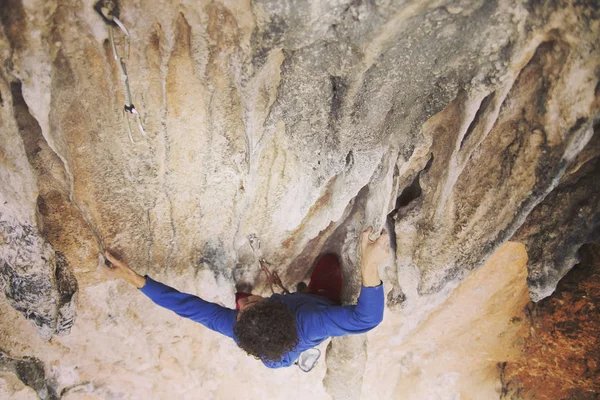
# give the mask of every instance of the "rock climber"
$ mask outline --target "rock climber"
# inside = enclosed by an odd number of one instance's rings
[[[99,267],[108,278],[119,278],[135,286],[155,303],[184,317],[200,323],[206,327],[231,338],[247,353],[261,360],[267,367],[274,368],[288,367],[293,364],[301,353],[318,345],[329,337],[364,333],[374,328],[383,320],[384,294],[378,271],[379,264],[389,257],[389,238],[385,229],[375,242],[368,239],[373,230],[369,228],[360,235],[362,288],[356,305],[341,305],[340,298],[342,283],[341,267],[337,255],[325,254],[317,259],[306,293],[274,294],[268,298],[246,293],[236,293],[236,310],[206,301],[194,295],[182,293],[147,276],[141,276],[125,263],[106,251],[106,256],[112,266],[101,263]]]

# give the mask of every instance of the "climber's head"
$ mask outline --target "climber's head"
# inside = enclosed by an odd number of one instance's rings
[[[240,298],[240,299],[236,301],[240,311],[237,316],[238,320],[242,313],[246,310],[253,306],[257,303],[266,300],[264,297],[256,295],[248,295],[250,296]]]
[[[244,303],[240,302],[240,310],[234,332],[238,345],[250,355],[264,360],[277,361],[289,351],[295,348],[299,342],[294,313],[288,310],[286,305],[276,300],[266,299],[256,296],[249,296]],[[251,299],[256,297],[260,299]]]

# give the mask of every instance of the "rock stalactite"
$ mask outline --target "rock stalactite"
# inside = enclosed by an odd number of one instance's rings
[[[268,293],[257,264],[260,257],[275,265],[288,288],[307,278],[314,258],[323,250],[341,253],[344,266],[344,302],[355,301],[360,285],[356,247],[361,230],[368,226],[390,230],[394,256],[381,271],[387,293],[387,317],[395,328],[389,344],[411,338],[451,297],[507,240],[522,242],[529,257],[527,283],[534,302],[551,295],[560,279],[577,263],[580,246],[599,239],[598,124],[600,113],[600,9],[592,2],[570,1],[474,0],[344,0],[336,2],[277,0],[176,2],[119,0],[118,14],[129,34],[129,41],[119,32],[115,39],[126,62],[132,98],[147,134],[132,144],[128,138],[121,72],[114,59],[107,25],[94,8],[95,2],[5,0],[0,8],[0,285],[12,310],[4,308],[0,345],[14,357],[36,356],[52,376],[65,398],[82,394],[130,398],[143,395],[159,398],[173,392],[144,381],[110,384],[110,375],[157,374],[166,379],[198,368],[196,359],[216,360],[201,350],[169,354],[162,346],[173,340],[174,347],[198,345],[201,338],[218,347],[219,358],[246,365],[231,355],[225,343],[180,322],[129,307],[146,305],[120,284],[102,282],[94,272],[98,252],[108,247],[140,271],[231,307],[236,282],[252,282],[257,293]],[[367,338],[333,340],[325,361],[323,389],[336,399],[360,397],[373,361]],[[227,370],[200,370],[187,386],[219,398],[227,390]],[[119,359],[117,349],[98,354],[89,340],[102,347],[108,334],[127,342],[118,328],[130,330],[140,340],[126,349],[131,360]],[[455,394],[457,375],[445,375],[431,384]],[[402,351],[403,372],[412,374],[421,356]],[[29,320],[44,341],[37,342],[25,325],[18,323],[19,314]],[[96,364],[75,362],[76,352],[93,354]],[[306,383],[309,378],[282,371],[291,382]],[[143,354],[137,345],[154,349]]]

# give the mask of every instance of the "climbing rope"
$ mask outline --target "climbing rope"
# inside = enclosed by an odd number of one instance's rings
[[[131,127],[130,118],[135,118],[138,128],[143,137],[146,134],[141,121],[141,116],[135,107],[133,103],[127,70],[125,60],[128,60],[130,45],[130,36],[129,32],[119,18],[118,3],[114,0],[100,0],[95,4],[94,8],[100,15],[108,26],[108,32],[114,59],[120,72],[120,78],[124,96],[124,104],[123,113],[127,128],[128,135],[131,142],[135,143],[132,133]],[[114,32],[117,28],[121,31],[124,37],[124,47],[123,51],[124,57],[120,55],[118,50]]]
[[[263,258],[259,259],[260,268],[265,274],[270,287],[272,293],[275,293],[273,286],[274,285],[278,286],[285,294],[290,294],[289,290],[283,286],[281,279],[276,271],[271,272],[269,269],[270,264]]]

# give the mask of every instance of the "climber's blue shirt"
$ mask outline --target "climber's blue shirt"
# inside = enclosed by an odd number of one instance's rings
[[[282,301],[295,314],[299,340],[297,348],[289,352],[280,360],[275,362],[263,360],[264,364],[271,368],[287,367],[293,364],[301,352],[316,346],[331,336],[339,336],[364,333],[372,329],[380,323],[383,317],[384,303],[383,284],[375,287],[367,287],[363,286],[356,305],[340,306],[335,305],[324,297],[309,294],[295,293],[286,295],[274,294],[271,299]],[[194,295],[182,293],[173,288],[156,281],[146,275],[146,284],[140,290],[157,304],[172,311],[181,316],[200,323],[210,329],[234,339],[233,328],[236,322],[236,316],[238,311],[206,301]]]

